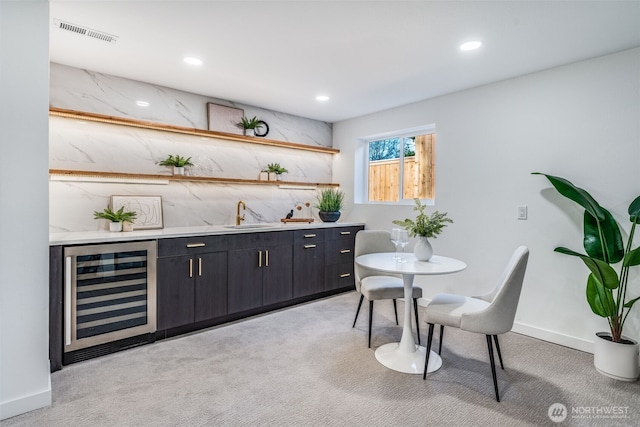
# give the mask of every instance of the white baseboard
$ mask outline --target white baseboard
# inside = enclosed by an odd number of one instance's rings
[[[42,391],[15,399],[10,401],[0,402],[0,420],[2,420],[41,408],[50,406],[52,401],[51,384],[50,376],[47,389]]]
[[[571,336],[529,325],[523,323],[515,322],[511,331],[524,335],[560,345],[589,353],[593,353],[593,343],[594,342]]]

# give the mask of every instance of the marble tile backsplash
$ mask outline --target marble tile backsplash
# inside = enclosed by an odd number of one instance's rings
[[[50,168],[76,170],[171,175],[170,169],[156,164],[170,154],[178,154],[192,158],[194,166],[187,168],[187,175],[228,178],[257,179],[259,171],[269,163],[278,162],[289,170],[286,181],[332,183],[332,155],[328,154],[194,136],[58,117],[50,117]],[[234,223],[237,201],[244,200],[247,206],[245,223],[277,222],[298,205],[315,202],[316,191],[301,189],[282,189],[276,186],[171,181],[167,184],[140,184],[105,182],[73,182],[50,180],[50,232],[77,231],[92,231],[106,229],[105,221],[93,220],[93,212],[107,207],[111,195],[153,195],[162,197],[164,226],[170,227],[229,224]],[[205,97],[149,84],[90,72],[51,63],[51,105],[62,108],[206,129],[206,102],[216,101]],[[244,106],[246,115],[258,115],[270,124],[269,138],[312,145],[331,146],[331,125],[313,120]],[[152,106],[142,116],[134,102],[145,93]]]

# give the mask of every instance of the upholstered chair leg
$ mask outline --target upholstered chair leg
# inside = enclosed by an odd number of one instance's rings
[[[486,337],[488,348],[491,367],[495,393],[497,402],[500,402],[498,387],[497,380],[495,364],[491,335],[486,335]]]
[[[493,337],[495,344],[497,352],[501,367],[504,370],[503,360],[502,359],[501,352],[497,335],[493,335]]]
[[[397,308],[396,299],[393,299],[393,303],[395,315],[396,324],[399,325],[398,319],[398,315]]]
[[[421,345],[420,338],[419,322],[418,311],[417,298],[414,298],[413,301],[415,317],[416,327],[418,341],[418,345]]]
[[[373,309],[373,305],[374,301],[372,300],[370,301],[369,302],[369,321],[368,340],[368,347],[371,348],[371,335],[372,327]]]
[[[434,324],[430,323],[428,323],[429,327],[428,332],[428,337],[426,351],[425,364],[423,376],[423,380],[427,379],[426,378],[428,366],[429,357],[431,348],[433,333],[434,328]]]
[[[438,354],[441,355],[441,352],[443,339],[444,325],[440,325],[439,343],[439,347]]]
[[[364,297],[365,296],[361,295],[360,298],[357,310],[353,324],[352,328],[355,327],[356,322],[359,314]]]

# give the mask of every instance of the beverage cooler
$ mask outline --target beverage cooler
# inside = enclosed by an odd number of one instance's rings
[[[96,245],[64,247],[64,364],[71,363],[154,341],[156,328],[156,268],[157,246],[156,241],[143,241]]]

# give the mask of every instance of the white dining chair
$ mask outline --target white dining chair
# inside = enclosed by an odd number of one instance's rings
[[[368,347],[371,348],[371,335],[373,312],[373,304],[375,300],[389,299],[393,300],[396,324],[398,324],[396,298],[404,298],[404,289],[403,280],[398,276],[370,270],[355,263],[354,268],[356,289],[361,295],[353,324],[354,328],[364,297],[369,301]],[[361,230],[356,235],[355,241],[354,258],[370,253],[395,252],[395,247],[390,238],[390,232],[383,230]],[[420,340],[418,312],[417,307],[417,299],[422,297],[422,289],[418,287],[413,287],[412,295],[419,345]]]
[[[494,357],[492,338],[495,344],[501,367],[504,368],[498,339],[498,335],[508,332],[512,329],[523,282],[529,254],[528,247],[520,246],[514,252],[507,266],[494,289],[486,295],[473,297],[444,293],[436,294],[425,310],[425,321],[429,326],[423,379],[426,379],[427,369],[435,324],[441,325],[440,336],[440,353],[442,346],[443,330],[444,326],[451,326],[466,331],[485,334],[487,343],[496,399],[500,401]]]

